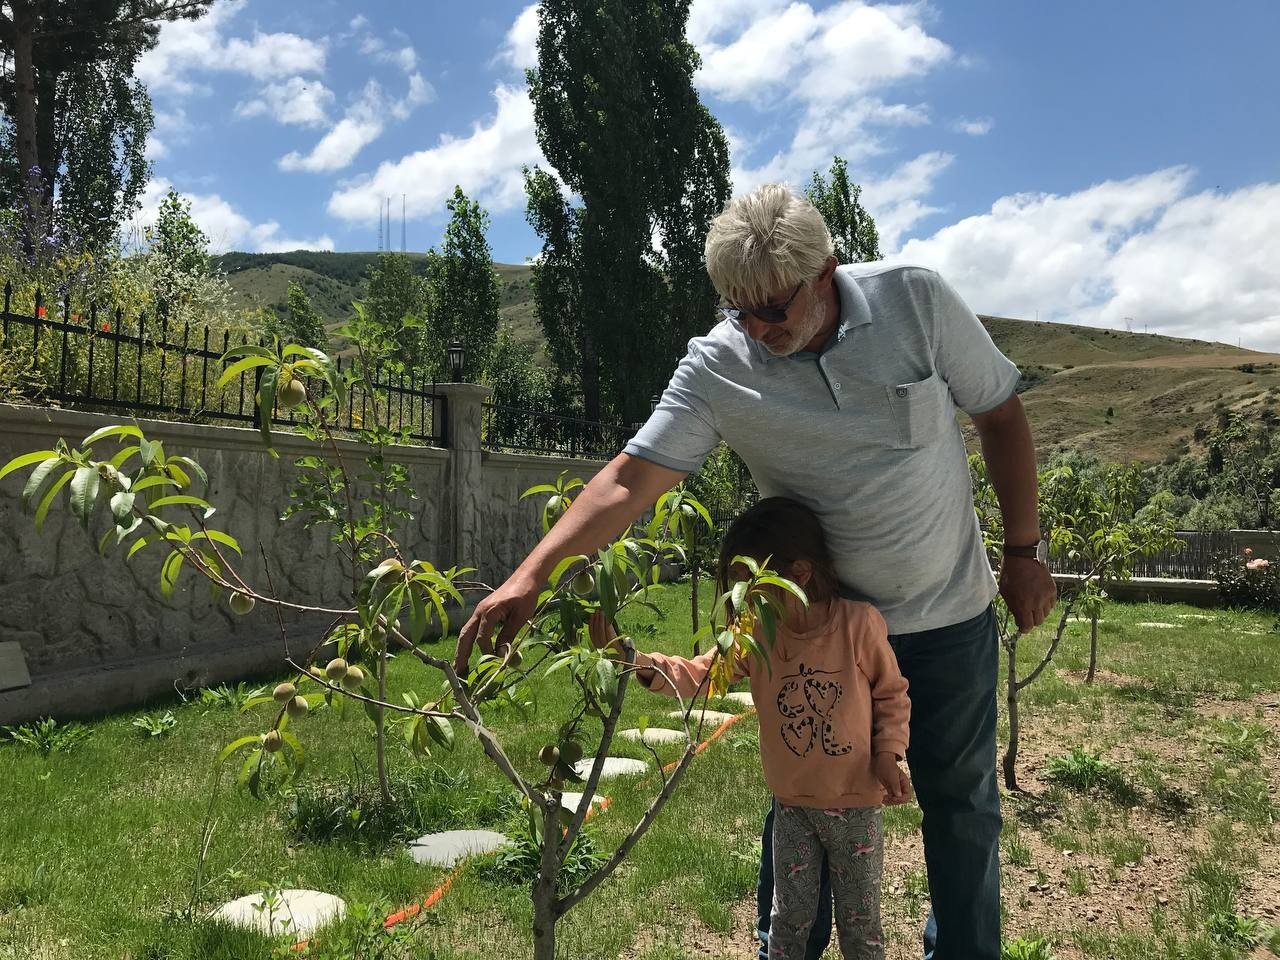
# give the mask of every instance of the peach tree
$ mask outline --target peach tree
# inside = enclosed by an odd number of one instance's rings
[[[375,392],[374,371],[389,355],[392,341],[357,307],[355,318],[337,333],[356,345],[355,363],[343,371],[322,351],[297,345],[241,346],[225,355],[224,385],[251,371],[257,376],[262,441],[275,457],[270,414],[280,405],[293,409],[315,452],[295,460],[296,478],[286,514],[328,529],[335,552],[351,575],[349,584],[333,604],[300,603],[278,593],[266,569],[267,584],[251,583],[240,543],[218,523],[216,508],[208,499],[209,476],[197,461],[147,438],[138,424],[116,424],[95,431],[74,446],[61,439],[54,448],[22,454],[0,467],[0,477],[30,469],[21,497],[40,527],[63,489],[70,509],[87,530],[100,528],[99,551],[119,548],[126,563],[145,550],[160,553],[159,585],[168,598],[191,570],[239,616],[276,612],[290,676],[251,704],[271,704],[262,730],[227,743],[218,759],[237,763],[239,783],[259,797],[292,781],[304,768],[306,723],[323,722],[315,714],[353,702],[363,707],[374,727],[380,789],[388,795],[386,733],[394,725],[417,757],[452,747],[460,730],[476,738],[487,758],[517,792],[539,857],[532,889],[534,958],[553,960],[557,922],[613,873],[657,817],[688,769],[703,732],[694,711],[727,688],[738,661],[772,642],[779,589],[803,595],[797,587],[747,558],[748,576],[718,599],[713,620],[698,636],[716,644],[716,666],[696,696],[680,703],[685,746],[677,762],[659,770],[662,786],[617,847],[587,874],[566,882],[564,868],[592,806],[634,673],[635,642],[617,627],[618,616],[632,606],[651,606],[664,561],[679,557],[667,509],[592,555],[566,558],[551,574],[534,616],[511,645],[459,672],[428,638],[449,630],[449,609],[464,605],[464,592],[486,589],[463,568],[444,568],[404,551],[398,529],[413,495],[405,469],[394,462],[392,446],[404,439],[387,421],[362,424],[363,462],[358,468],[338,440],[342,415],[354,388]],[[537,689],[535,681],[567,684],[576,694],[534,763],[514,762],[494,721],[524,688]],[[411,658],[423,671],[398,701],[387,696],[387,663],[394,650]],[[287,611],[331,617],[302,650],[290,647],[282,616]],[[550,494],[543,510],[544,530],[569,507],[581,481],[559,481],[529,494]],[[598,651],[590,641],[585,624],[599,610],[620,634],[617,651]],[[577,806],[565,806],[562,790],[572,783],[583,793]],[[674,507],[701,507],[685,494]]]
[[[1001,765],[1006,789],[1018,790],[1016,766],[1021,728],[1019,696],[1052,662],[1070,621],[1082,610],[1091,620],[1090,664],[1087,679],[1092,680],[1096,664],[1098,615],[1105,598],[1105,582],[1130,578],[1134,558],[1166,549],[1174,542],[1171,517],[1159,497],[1138,511],[1134,509],[1137,485],[1136,468],[1109,467],[1103,480],[1084,478],[1069,466],[1041,470],[1038,478],[1040,523],[1052,558],[1085,559],[1086,572],[1062,588],[1050,639],[1025,675],[1019,675],[1018,651],[1022,636],[1002,598],[996,597],[999,639],[1006,656],[1005,696],[1009,737]],[[1001,510],[981,457],[973,454],[969,459],[974,488],[975,507],[988,556],[993,568],[998,568],[1004,536]]]

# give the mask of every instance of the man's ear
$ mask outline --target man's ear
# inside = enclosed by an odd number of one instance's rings
[[[822,285],[829,284],[833,279],[834,273],[838,265],[838,260],[833,256],[829,256],[822,272],[818,275],[817,284]]]

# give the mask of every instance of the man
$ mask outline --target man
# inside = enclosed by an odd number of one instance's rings
[[[654,414],[621,455],[608,464],[509,579],[483,602],[461,632],[457,661],[464,667],[477,638],[486,651],[500,622],[499,645],[509,643],[534,610],[538,592],[555,564],[566,555],[591,553],[618,535],[662,494],[696,468],[721,439],[743,457],[762,496],[786,495],[810,506],[822,518],[845,590],[874,603],[885,617],[912,702],[908,761],[921,809],[932,909],[924,934],[925,960],[997,960],[1000,954],[998,842],[1001,824],[995,773],[997,638],[991,605],[996,589],[977,525],[957,406],[972,417],[1001,507],[1007,539],[998,586],[1023,631],[1045,620],[1057,596],[1045,560],[1038,522],[1035,453],[1024,412],[1015,391],[1019,370],[997,350],[974,314],[936,273],[922,268],[871,263],[837,267],[828,230],[816,208],[783,186],[768,185],[734,201],[713,221],[706,244],[708,272],[730,309],[709,335],[692,340]],[[765,957],[772,892],[771,813],[766,821],[760,880],[759,928]],[[830,897],[825,892],[809,943],[809,957],[816,960],[830,936]]]

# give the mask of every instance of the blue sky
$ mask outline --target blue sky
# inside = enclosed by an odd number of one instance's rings
[[[1212,9],[1190,2],[975,0],[888,4],[833,0],[693,0],[689,33],[704,59],[697,87],[730,136],[736,190],[774,179],[801,185],[836,153],[846,157],[881,228],[885,255],[939,268],[979,312],[1164,332],[1280,351],[1280,92],[1272,46],[1280,31],[1280,5],[1268,0],[1226,0]],[[493,219],[490,240],[496,259],[516,263],[538,252],[540,242],[524,222],[520,166],[540,162],[521,67],[533,63],[536,8],[522,2],[414,3],[393,0],[356,4],[327,0],[219,0],[212,14],[198,22],[167,25],[139,68],[157,107],[153,179],[140,220],[145,221],[169,185],[190,196],[198,219],[220,249],[377,249],[379,197],[392,196],[394,246],[399,247],[401,198],[406,197],[408,248],[421,251],[439,241],[454,183],[485,204]]]

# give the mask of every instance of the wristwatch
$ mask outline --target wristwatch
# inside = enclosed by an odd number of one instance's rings
[[[1037,543],[1024,546],[1005,543],[1003,547],[1003,553],[1007,556],[1016,556],[1035,560],[1041,564],[1047,566],[1048,556],[1048,542],[1041,538]]]

